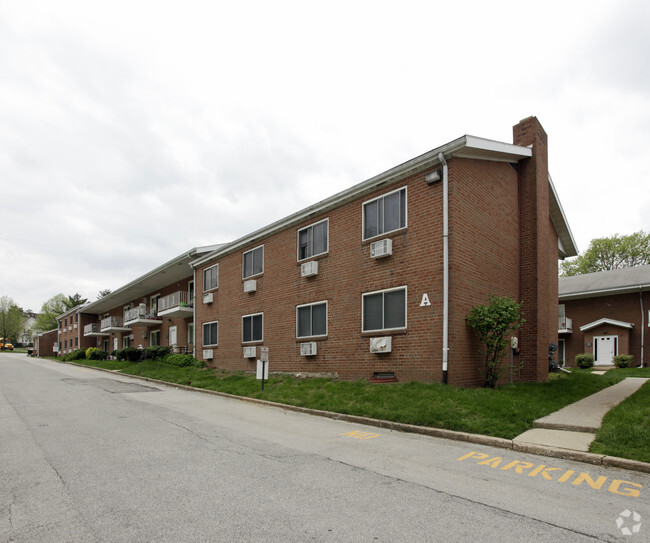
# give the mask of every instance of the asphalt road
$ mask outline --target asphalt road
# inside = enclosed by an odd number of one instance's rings
[[[174,542],[372,542],[481,541],[516,542],[650,541],[649,475],[465,443],[377,429],[126,378],[122,376],[9,353],[0,353],[0,542]]]

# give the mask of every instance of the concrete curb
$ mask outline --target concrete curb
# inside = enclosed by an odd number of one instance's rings
[[[650,463],[634,460],[579,451],[518,442],[508,439],[430,427],[426,427],[359,416],[319,410],[246,397],[184,385],[166,382],[146,377],[131,375],[122,373],[117,370],[111,370],[78,364],[74,362],[63,362],[76,366],[94,369],[121,376],[137,379],[170,387],[233,399],[274,408],[337,420],[403,432],[414,433],[439,438],[501,448],[526,453],[587,463],[607,467],[611,467],[646,473],[650,473]]]

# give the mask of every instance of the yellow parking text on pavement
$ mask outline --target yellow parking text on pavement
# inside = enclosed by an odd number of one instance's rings
[[[341,436],[350,437],[358,439],[369,439],[377,437],[378,437],[382,434],[366,432],[358,431],[352,431],[346,433],[340,434]]]
[[[640,496],[642,485],[634,482],[618,479],[611,479],[605,476],[600,476],[595,479],[585,472],[578,473],[574,470],[548,466],[544,464],[537,465],[533,463],[519,460],[508,460],[498,456],[492,457],[485,453],[473,451],[459,457],[456,461],[464,461],[473,460],[476,464],[485,466],[502,471],[511,471],[518,474],[561,483],[569,483],[577,486],[584,485],[595,490],[604,490],[621,495],[636,498]]]

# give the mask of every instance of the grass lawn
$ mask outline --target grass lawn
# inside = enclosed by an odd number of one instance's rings
[[[623,376],[618,374],[595,376],[588,372],[552,374],[547,383],[522,383],[502,386],[494,390],[479,388],[459,388],[438,384],[411,383],[371,384],[365,381],[340,381],[328,379],[299,379],[288,376],[271,376],[262,392],[260,382],[250,375],[189,367],[181,368],[150,360],[137,363],[110,361],[85,361],[85,364],[180,384],[292,405],[419,425],[450,429],[507,438],[513,438],[531,427],[534,420],[619,381]]]
[[[603,424],[590,448],[591,452],[634,459],[643,461],[650,462],[650,380],[640,390],[607,413],[603,420]],[[650,377],[650,368],[632,369],[622,370],[610,370],[607,374],[625,372],[625,376],[634,377]]]

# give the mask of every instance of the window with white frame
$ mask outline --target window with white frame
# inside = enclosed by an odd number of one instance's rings
[[[128,336],[123,336],[123,348],[127,348],[130,347],[130,337]]]
[[[218,264],[203,270],[203,292],[218,288]]]
[[[365,332],[406,328],[406,287],[401,287],[390,289],[363,294],[362,311],[362,330]]]
[[[363,239],[367,239],[406,227],[407,225],[407,198],[406,187],[405,187],[374,199],[363,204]]]
[[[150,306],[151,316],[153,317],[157,316],[158,312],[158,302],[160,298],[160,294],[155,294],[157,295],[152,295],[150,298]]]
[[[242,343],[261,341],[263,340],[263,312],[258,314],[247,315],[242,317]]]
[[[242,271],[242,277],[245,278],[263,273],[264,246],[260,246],[244,253],[243,252]]]
[[[327,336],[327,301],[297,306],[296,311],[296,323],[297,337],[300,338],[322,336]]]
[[[203,325],[203,346],[218,345],[218,321],[211,322],[205,323]]]
[[[158,331],[152,331],[150,334],[150,345],[153,346],[159,346],[160,344],[160,330],[156,330]]]
[[[329,252],[328,251],[328,229],[329,221],[326,219],[302,229],[298,231],[298,261]]]

